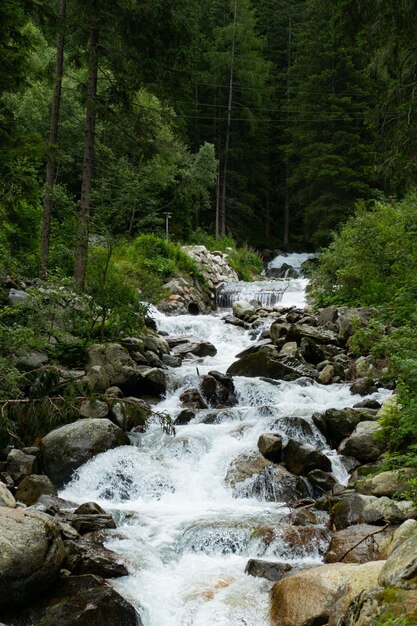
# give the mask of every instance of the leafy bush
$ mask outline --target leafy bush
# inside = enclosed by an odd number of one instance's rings
[[[106,338],[116,339],[122,335],[131,335],[144,329],[144,318],[148,307],[140,301],[138,291],[130,281],[122,274],[112,258],[114,248],[110,245],[106,247],[96,247],[90,251],[86,285],[86,293],[90,296],[87,300],[91,323],[90,337],[98,337],[102,340]]]
[[[114,250],[115,264],[124,277],[139,288],[143,299],[154,303],[161,297],[163,290],[163,284],[176,275],[181,274],[192,277],[204,285],[204,278],[201,274],[197,263],[182,250],[180,245],[151,234],[147,234],[138,237],[130,243],[121,245]]]
[[[397,385],[398,405],[387,412],[381,421],[383,438],[392,454],[390,458],[391,466],[417,466],[417,248],[416,244],[417,224],[417,194],[413,192],[400,201],[378,202],[368,211],[362,204],[336,235],[330,247],[321,253],[318,267],[313,276],[311,293],[318,305],[334,304],[374,307],[374,317],[367,328],[357,330],[349,345],[355,354],[370,353],[378,359],[386,359],[388,366],[388,375]]]
[[[311,292],[318,304],[324,305],[334,303],[341,304],[389,307],[395,314],[396,318],[405,318],[410,310],[414,310],[415,297],[417,293],[417,250],[415,246],[415,237],[417,225],[417,198],[414,192],[400,202],[376,202],[372,209],[367,210],[364,205],[359,205],[356,212],[335,236],[328,249],[322,252],[319,258],[319,267],[313,278]]]
[[[204,245],[208,250],[213,251],[218,250],[228,254],[228,261],[231,267],[237,272],[240,279],[246,281],[251,281],[255,277],[262,272],[263,266],[262,259],[256,251],[246,245],[238,247],[234,239],[228,236],[223,236],[218,239],[207,233],[202,229],[198,227],[191,238],[190,243],[197,245]]]
[[[252,249],[246,246],[230,251],[228,261],[230,265],[237,273],[240,279],[246,281],[251,281],[262,272],[263,267],[263,263],[258,253]]]

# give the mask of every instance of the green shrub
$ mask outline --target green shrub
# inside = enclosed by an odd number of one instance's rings
[[[311,293],[317,305],[333,304],[374,307],[374,316],[367,328],[358,328],[350,342],[350,347],[355,355],[370,353],[377,359],[385,359],[388,366],[388,377],[397,384],[398,405],[385,413],[384,417],[380,420],[382,428],[381,435],[391,453],[389,463],[391,467],[417,466],[417,237],[417,195],[414,191],[400,201],[378,202],[368,211],[362,204],[334,237],[332,244],[320,254],[318,267],[313,276]]]
[[[140,290],[142,299],[155,303],[163,294],[163,284],[179,274],[193,278],[204,285],[205,281],[199,269],[197,262],[190,257],[182,250],[180,245],[151,234],[146,234],[138,237],[129,243],[118,246],[114,252],[115,263],[124,278],[137,286]]]
[[[228,261],[230,265],[237,273],[240,279],[246,281],[253,281],[262,271],[263,267],[263,263],[258,253],[252,249],[246,246],[230,251]]]

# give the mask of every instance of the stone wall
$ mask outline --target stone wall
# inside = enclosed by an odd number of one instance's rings
[[[228,255],[219,251],[210,252],[206,247],[201,246],[183,246],[184,251],[199,264],[200,272],[204,276],[205,284],[201,285],[198,281],[180,276],[172,279],[164,285],[164,291],[169,294],[159,303],[159,308],[165,312],[180,313],[187,313],[208,312],[216,308],[216,293],[219,286],[226,282],[234,282],[239,280],[238,273],[228,265]]]

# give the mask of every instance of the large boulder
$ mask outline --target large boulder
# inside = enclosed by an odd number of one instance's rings
[[[234,406],[237,402],[232,376],[228,376],[212,370],[208,375],[203,376],[200,383],[201,394],[210,406]]]
[[[239,497],[255,497],[262,500],[291,503],[311,495],[308,482],[301,477],[295,476],[281,466],[270,463],[260,454],[247,455],[243,454],[230,463],[225,479],[226,484],[232,487],[235,495]]]
[[[311,339],[315,343],[324,345],[331,344],[338,344],[339,340],[337,334],[332,331],[320,327],[320,328],[306,324],[293,324],[290,328],[285,338],[290,341],[295,341],[299,344],[303,338]]]
[[[310,471],[318,469],[327,472],[331,471],[331,461],[324,453],[315,449],[311,444],[304,444],[291,439],[285,447],[283,451],[283,461],[287,470],[296,475],[307,475]]]
[[[16,499],[28,506],[35,504],[42,495],[47,495],[56,496],[57,492],[56,488],[48,477],[44,475],[39,475],[33,474],[33,475],[25,477],[19,485],[16,492]]]
[[[15,499],[11,492],[3,482],[0,482],[0,507],[7,507],[14,508],[16,505]]]
[[[89,541],[65,541],[65,550],[66,554],[63,566],[74,574],[92,574],[108,578],[124,576],[128,574],[127,567],[120,561],[120,556],[99,544]]]
[[[359,423],[351,435],[347,439],[343,440],[338,449],[339,454],[353,457],[363,463],[367,463],[377,460],[384,450],[385,446],[384,442],[376,439],[376,435],[381,429],[378,423],[373,421],[365,421]]]
[[[342,616],[335,615],[336,620],[329,620],[329,626],[378,626],[383,625],[414,626],[416,623],[417,590],[404,590],[391,587],[389,588],[378,588],[358,594],[353,600]]]
[[[90,347],[88,351],[87,378],[90,388],[97,392],[103,392],[111,386],[118,386],[126,394],[131,394],[132,388],[136,387],[139,375],[135,362],[130,356],[128,350],[119,344],[113,343],[106,344],[96,344]]]
[[[404,589],[417,589],[417,532],[403,542],[389,555],[379,576],[378,582],[382,586],[393,586]]]
[[[340,498],[332,507],[331,512],[332,524],[337,530],[341,530],[353,524],[357,524],[361,523],[382,525],[387,524],[400,524],[409,519],[417,517],[417,509],[412,501],[402,500],[392,500],[384,496],[379,498],[355,493],[348,490],[338,496]]]
[[[309,569],[289,576],[278,582],[272,587],[270,616],[272,626],[310,626],[327,623],[334,603],[340,598],[341,587],[345,585],[344,597],[347,602],[364,589],[371,589],[376,586],[378,575],[384,562],[371,562],[362,565],[338,563],[325,565]]]
[[[282,459],[282,440],[281,436],[275,433],[265,433],[261,434],[258,440],[258,448],[260,453],[268,460],[274,463],[279,463]]]
[[[217,350],[213,344],[196,336],[190,335],[185,336],[171,337],[167,340],[172,351],[173,355],[185,357],[184,356],[190,353],[198,357],[213,356],[217,353]]]
[[[23,604],[32,600],[39,594],[47,590],[57,577],[64,557],[64,546],[59,532],[57,528],[48,516],[38,512],[0,507],[0,604]]]
[[[331,510],[331,520],[332,524],[336,530],[341,530],[355,524],[364,523],[364,511],[366,506],[377,501],[378,499],[372,496],[367,496],[349,492],[341,495],[341,498],[334,504]]]
[[[51,432],[42,439],[41,446],[42,458],[45,472],[56,486],[60,486],[69,480],[76,469],[98,454],[121,445],[129,445],[129,439],[125,432],[106,418],[97,419],[82,419],[70,424],[61,427]]]
[[[94,575],[81,575],[62,578],[55,590],[52,597],[47,598],[35,605],[30,623],[34,626],[95,626],[99,625],[114,626],[142,626],[142,622],[134,607],[127,602],[119,593],[102,578]]]
[[[27,454],[18,449],[12,449],[9,453],[7,459],[7,469],[11,476],[18,482],[24,477],[36,472],[37,468],[37,459],[35,455]]]
[[[350,436],[357,425],[361,422],[369,419],[369,410],[363,409],[346,408],[342,409],[332,409],[327,410],[322,413],[315,413],[312,418],[315,424],[326,438],[328,442],[332,447],[336,447],[346,438]]]
[[[290,357],[285,357],[278,359],[272,357],[264,351],[259,351],[252,354],[247,355],[232,364],[227,371],[228,374],[250,377],[262,377],[274,379],[279,379],[291,381],[303,377],[313,377],[317,374],[314,369],[298,360]]]
[[[416,475],[416,470],[412,468],[404,468],[400,470],[385,471],[364,481],[358,481],[357,490],[362,493],[379,497],[385,496],[390,497],[399,497],[411,489],[408,481]]]
[[[336,321],[336,325],[339,330],[339,337],[346,341],[354,334],[358,328],[367,326],[372,315],[372,311],[370,309],[362,308],[352,308],[343,311],[339,309],[338,314],[338,318]]]
[[[167,380],[164,371],[156,367],[138,366],[129,354],[128,350],[120,344],[111,343],[107,344],[97,344],[90,347],[88,351],[88,362],[86,371],[88,386],[95,392],[105,392],[110,386],[118,386],[125,396],[132,396],[150,395],[158,397],[166,392]]]
[[[338,562],[353,563],[364,563],[371,561],[379,560],[389,544],[395,529],[364,524],[357,524],[335,532],[331,540],[325,559],[325,563],[334,563]]]
[[[256,317],[256,310],[254,306],[250,303],[245,301],[237,301],[232,304],[233,315],[237,318],[245,321],[249,321]]]

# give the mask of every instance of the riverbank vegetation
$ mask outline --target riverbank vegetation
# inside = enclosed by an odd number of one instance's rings
[[[387,363],[385,378],[397,383],[398,401],[387,411],[383,420],[383,436],[391,452],[390,462],[391,466],[417,465],[417,334],[416,330],[417,264],[416,232],[417,226],[417,192],[410,192],[402,201],[377,201],[370,207],[359,204],[356,212],[337,233],[328,249],[321,253],[318,267],[312,281],[312,294],[318,305],[334,304],[355,307],[371,307],[372,318],[368,327],[358,329],[351,341],[351,348],[357,355],[370,354],[376,359]]]

